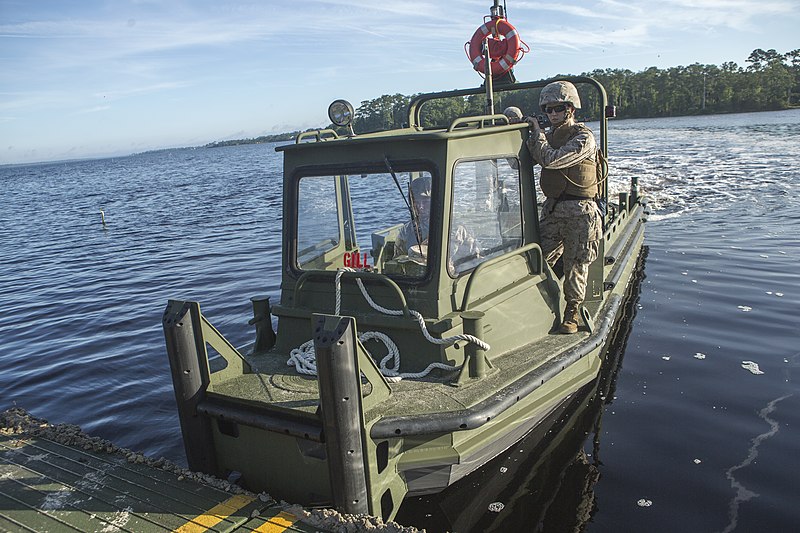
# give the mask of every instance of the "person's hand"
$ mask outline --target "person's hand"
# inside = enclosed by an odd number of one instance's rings
[[[533,135],[538,136],[541,130],[540,126],[536,117],[527,116],[523,119],[529,124],[529,126],[533,131]]]

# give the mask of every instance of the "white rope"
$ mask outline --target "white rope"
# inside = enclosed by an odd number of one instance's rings
[[[380,332],[371,331],[359,334],[359,340],[363,343],[369,340],[378,340],[385,345],[388,353],[379,363],[380,372],[391,382],[396,382],[406,378],[415,379],[425,377],[435,368],[450,371],[460,370],[461,365],[454,366],[436,362],[431,363],[423,371],[415,373],[399,373],[400,363],[400,353],[395,343],[386,335]],[[290,356],[287,362],[287,366],[294,366],[299,373],[316,376],[317,372],[313,340],[309,340],[290,352]],[[431,343],[439,345],[449,345],[461,340],[475,344],[484,350],[490,350],[490,345],[474,336],[467,334],[461,334],[441,339],[431,336],[427,329],[423,316],[415,310],[409,310],[410,314],[415,317],[424,337]],[[363,296],[372,308],[384,314],[395,316],[403,315],[403,310],[393,310],[382,307],[371,298],[360,278],[356,278],[357,284]],[[335,279],[336,298],[335,303],[335,314],[339,316],[341,307],[341,278],[345,271],[355,271],[349,268],[338,269]]]

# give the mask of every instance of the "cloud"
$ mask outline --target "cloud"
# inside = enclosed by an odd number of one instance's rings
[[[564,30],[554,30],[535,33],[535,40],[532,40],[531,45],[540,48],[554,50],[566,48],[567,49],[578,50],[590,48],[607,47],[611,45],[617,46],[636,47],[644,46],[650,42],[651,38],[648,25],[644,24],[637,24],[622,28],[609,31],[586,29],[580,32],[580,40],[563,39]]]
[[[128,87],[95,93],[94,96],[98,98],[103,98],[111,100],[117,100],[134,96],[168,90],[172,90],[184,88],[192,85],[192,83],[187,81],[169,81],[148,85],[144,85],[136,87]]]
[[[626,20],[626,14],[620,13],[618,8],[622,5],[611,11],[581,6],[574,3],[551,3],[553,4],[539,3],[523,2],[515,7],[515,13],[518,9],[523,8],[536,12],[555,12],[565,14],[565,18],[555,20],[557,24],[569,23],[569,17],[577,17],[595,20]],[[541,19],[543,24],[554,22],[553,16],[542,16]],[[632,8],[629,6],[625,6],[625,11]]]
[[[27,109],[37,109],[54,105],[60,105],[66,103],[66,100],[61,92],[49,90],[41,90],[33,87],[31,91],[25,92],[4,92],[0,93],[0,111],[18,110]]]
[[[796,14],[797,4],[780,0],[759,2],[755,2],[747,0],[707,0],[694,4],[686,0],[677,0],[678,12],[684,11],[693,16],[691,21],[687,18],[683,19],[684,23],[708,24],[730,28],[736,30],[763,31],[763,24],[755,19],[766,20],[771,17],[783,15]]]
[[[456,11],[468,14],[482,13],[473,6],[480,6],[481,10],[487,11],[487,1],[468,1],[460,0],[456,6],[454,2],[442,2],[419,0],[400,0],[366,3],[361,0],[319,0],[315,2],[307,2],[307,4],[320,4],[324,6],[330,6],[350,8],[348,11],[353,15],[360,17],[367,14],[366,19],[376,15],[387,15],[394,18],[398,15],[405,16],[418,20],[427,18],[441,21],[458,20],[453,15]],[[308,16],[313,16],[314,8],[307,8]]]
[[[81,110],[74,113],[74,115],[87,114],[105,111],[111,109],[111,105],[101,105],[90,108]]]
[[[656,0],[600,0],[582,5],[558,3],[542,3],[524,2],[514,5],[517,13],[523,8],[528,16],[542,20],[534,32],[551,46],[577,49],[583,46],[594,46],[611,43],[632,46],[645,46],[657,41],[662,42],[672,37],[676,39],[688,32],[708,32],[720,27],[740,31],[763,31],[763,19],[775,16],[796,14],[796,4],[787,0],[768,0],[761,2],[750,0],[674,0],[667,2]],[[568,44],[563,35],[572,35],[577,31],[581,37]],[[553,17],[551,13],[561,13],[564,17]]]

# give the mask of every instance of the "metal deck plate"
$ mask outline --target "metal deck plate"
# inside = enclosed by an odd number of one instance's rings
[[[285,531],[312,532],[318,529],[298,522],[296,517],[281,510],[273,500],[264,501],[251,494],[235,495],[157,468],[128,462],[123,454],[98,452],[65,446],[46,439],[16,434],[0,433],[0,531],[38,531],[123,532],[178,531],[182,533],[212,531],[218,532],[251,531],[276,533]]]

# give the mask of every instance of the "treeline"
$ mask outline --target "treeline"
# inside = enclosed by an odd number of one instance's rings
[[[721,66],[696,64],[661,70],[653,67],[637,73],[626,70],[598,70],[588,73],[603,83],[609,95],[609,102],[617,106],[619,117],[630,118],[776,110],[786,109],[800,104],[800,48],[783,54],[773,49],[767,50],[755,49],[746,60],[748,66],[744,68],[733,62],[725,62]]]
[[[277,134],[245,139],[218,141],[205,145],[204,147],[208,148],[229,146],[245,144],[255,144],[273,142],[290,141],[302,132],[298,131]]]
[[[779,110],[800,105],[800,48],[783,54],[769,50],[755,49],[748,58],[746,67],[741,67],[731,61],[718,66],[698,64],[661,69],[654,67],[638,72],[625,69],[608,69],[582,73],[598,80],[606,89],[610,103],[616,106],[617,118],[663,117],[684,115]],[[355,112],[354,129],[359,133],[403,126],[407,119],[406,108],[413,96],[394,94],[362,102]],[[485,96],[475,95],[467,97],[433,101],[425,104],[421,117],[424,126],[446,125],[455,117],[484,114]],[[510,91],[499,94],[494,106],[498,112],[508,105],[517,105],[527,114],[533,114],[538,107],[538,91]],[[599,110],[593,91],[579,88],[584,104],[584,113],[579,117],[583,120],[597,119],[590,110]]]

